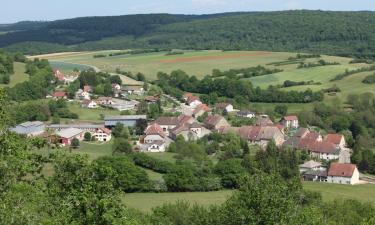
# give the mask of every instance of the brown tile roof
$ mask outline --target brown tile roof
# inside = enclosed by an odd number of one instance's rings
[[[179,124],[183,124],[188,123],[193,120],[193,117],[192,116],[184,115],[180,115],[178,118],[178,122]]]
[[[221,102],[223,103],[217,103],[215,106],[215,108],[224,110],[227,106],[232,105],[229,103]]]
[[[196,100],[201,100],[199,98],[195,96],[190,96],[192,97],[188,97],[187,102],[189,104],[195,101]]]
[[[153,124],[146,129],[145,134],[148,135],[160,135],[161,137],[165,137],[165,135],[162,128],[161,128],[159,124],[155,123]]]
[[[92,87],[88,85],[85,85],[83,88],[84,91],[87,92],[91,92],[92,91]]]
[[[82,105],[89,105],[93,100],[84,99],[82,102]]]
[[[294,133],[294,137],[296,137],[303,138],[309,131],[309,129],[307,128],[299,128],[295,134]]]
[[[256,125],[258,126],[262,126],[273,125],[273,124],[272,120],[268,117],[264,117],[258,116],[260,117],[257,117],[256,121]]]
[[[288,115],[290,116],[285,116],[284,115],[283,120],[288,121],[298,120],[298,117],[294,115]]]
[[[174,126],[173,125],[177,126],[179,122],[179,121],[178,117],[160,117],[153,122],[156,123],[160,125],[165,125],[172,126],[170,125]]]
[[[205,104],[200,104],[202,105],[199,105],[194,109],[193,114],[194,115],[198,114],[200,111],[208,112],[211,111],[211,108],[209,107]]]
[[[58,91],[54,93],[53,96],[56,97],[63,97],[67,96],[66,92],[60,91]]]
[[[225,118],[219,115],[209,115],[204,121],[205,124],[215,126],[223,119]]]
[[[326,135],[325,139],[326,141],[337,145],[340,144],[341,141],[343,137],[343,135],[339,134],[330,134]]]
[[[308,144],[307,149],[313,152],[320,153],[334,153],[338,151],[337,146],[329,142],[325,141],[320,142],[316,141]]]
[[[328,173],[328,176],[332,176],[347,177],[352,177],[354,172],[356,168],[356,165],[352,164],[334,163],[333,162],[330,166]]]
[[[107,128],[100,128],[100,130],[101,130],[105,133],[109,135],[110,133],[111,135],[111,130],[110,130]]]
[[[188,98],[193,96],[193,94],[191,93],[186,93],[182,96],[185,98]]]

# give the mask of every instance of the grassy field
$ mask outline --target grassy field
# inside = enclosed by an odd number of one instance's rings
[[[223,190],[225,191],[209,192],[195,192],[173,193],[138,193],[124,194],[123,200],[126,205],[132,208],[138,209],[144,212],[150,212],[152,208],[162,205],[165,203],[173,203],[177,201],[187,201],[193,204],[198,204],[204,206],[208,206],[216,204],[221,204],[234,192],[229,190]]]
[[[166,152],[163,152],[159,153],[145,153],[148,154],[150,156],[160,160],[162,160],[174,163],[177,160],[173,157],[177,154],[176,153]]]
[[[177,193],[135,193],[125,194],[123,198],[124,203],[130,207],[138,209],[145,212],[150,212],[155,207],[167,203],[173,203],[180,200],[188,201],[192,204],[198,204],[204,206],[208,206],[214,204],[221,204],[234,192],[231,190],[223,190],[225,191],[211,192]],[[363,202],[370,202],[375,203],[375,185],[361,185],[353,186],[345,185],[310,182],[304,182],[303,185],[305,190],[315,191],[321,193],[324,201],[331,201],[337,199],[354,199]]]
[[[96,122],[103,122],[100,115],[111,116],[120,115],[120,111],[108,109],[100,108],[94,109],[82,108],[80,104],[76,103],[69,103],[68,106],[71,111],[71,112],[76,113],[79,115],[79,121]]]
[[[362,202],[370,202],[375,203],[375,185],[370,184],[362,185],[357,185],[353,186],[347,185],[333,184],[313,182],[304,182],[303,185],[305,190],[315,191],[321,193],[324,200],[329,201],[336,199],[354,199],[358,200]]]
[[[6,84],[0,84],[0,87],[6,87],[4,86],[12,87],[18,83],[24,82],[25,81],[29,79],[29,75],[25,73],[25,64],[23,63],[16,62],[15,61],[14,66],[15,73],[10,76],[10,83],[5,85]]]

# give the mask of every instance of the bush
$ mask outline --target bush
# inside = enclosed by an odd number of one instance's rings
[[[86,132],[84,135],[84,140],[87,141],[91,141],[92,140],[92,136],[90,132]]]
[[[364,80],[361,82],[367,84],[371,84],[375,83],[375,74],[370,75],[366,76]]]

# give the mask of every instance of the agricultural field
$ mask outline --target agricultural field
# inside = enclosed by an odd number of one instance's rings
[[[0,87],[6,87],[4,86],[11,87],[12,87],[18,83],[24,82],[25,81],[29,79],[29,75],[25,73],[25,64],[23,63],[16,62],[15,61],[14,66],[15,73],[10,76],[10,83],[8,84],[0,84]]]
[[[144,73],[149,80],[155,79],[158,71],[169,72],[180,69],[199,78],[211,73],[213,69],[225,70],[250,67],[260,65],[270,68],[274,68],[283,69],[283,72],[250,78],[254,86],[259,86],[266,89],[269,85],[281,85],[285,80],[300,81],[310,81],[319,82],[322,84],[307,85],[284,88],[286,90],[305,90],[309,88],[315,91],[332,87],[335,84],[343,91],[332,96],[327,95],[326,100],[333,100],[339,99],[343,102],[350,93],[358,93],[371,92],[375,93],[375,84],[364,84],[361,82],[365,76],[373,72],[365,72],[352,75],[338,81],[330,82],[330,79],[345,71],[370,66],[365,64],[349,64],[350,58],[331,56],[323,56],[320,58],[307,59],[304,61],[314,63],[321,59],[330,62],[337,62],[341,65],[331,65],[297,69],[298,63],[283,63],[277,65],[278,62],[284,62],[290,57],[295,57],[297,53],[273,52],[249,51],[218,51],[214,50],[200,51],[184,51],[184,54],[174,55],[168,55],[164,52],[130,55],[109,56],[100,58],[95,58],[92,56],[100,54],[106,55],[116,52],[116,51],[79,52],[63,53],[35,56],[48,59],[55,65],[74,65],[78,64],[86,66],[90,65],[104,71],[113,72],[118,68],[124,71],[139,72]],[[291,104],[290,109],[291,113],[299,111],[303,108],[310,109],[312,105]],[[254,108],[267,109],[268,104],[254,104]]]
[[[108,109],[102,108],[92,109],[86,108],[82,108],[80,104],[75,102],[72,102],[68,104],[68,106],[69,110],[73,113],[75,113],[79,115],[79,121],[82,122],[82,121],[89,122],[103,122],[103,120],[102,116],[115,116],[120,115],[121,112],[117,110]]]

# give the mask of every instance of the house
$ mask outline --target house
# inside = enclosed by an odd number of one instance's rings
[[[152,143],[156,141],[164,141],[164,140],[166,137],[166,135],[161,127],[156,123],[155,123],[151,125],[145,130],[145,134],[143,138],[143,142],[146,144],[148,144]]]
[[[293,129],[297,129],[299,126],[299,124],[298,117],[294,115],[290,115],[288,116],[284,116],[281,121],[281,124],[284,125],[285,128]]]
[[[232,112],[234,111],[234,108],[232,104],[223,102],[221,103],[217,103],[215,106],[216,109],[221,111]]]
[[[115,103],[110,106],[111,108],[121,111],[131,110],[135,110],[136,108],[139,104],[139,102],[135,100],[125,101],[121,101],[117,100]]]
[[[184,124],[180,126],[176,127],[170,131],[170,134],[171,138],[175,140],[177,137],[181,135],[186,141],[191,140],[197,140],[211,133],[212,132],[200,124],[196,122],[195,122],[191,124]]]
[[[237,112],[237,117],[244,118],[253,118],[255,117],[255,113],[250,111],[240,110],[242,111]]]
[[[327,182],[327,171],[325,170],[309,170],[302,173],[302,179],[305,181],[325,182]]]
[[[105,123],[105,127],[110,128],[111,128],[115,127],[117,123],[121,123],[125,126],[131,127],[136,125],[136,121],[140,119],[146,120],[148,116],[144,115],[125,115],[123,116],[106,116],[104,119]]]
[[[178,126],[181,126],[185,124],[190,124],[194,122],[195,121],[193,117],[185,115],[181,115],[177,117],[160,117],[153,122],[154,123],[158,124],[162,129],[164,133],[168,136],[169,134],[169,130],[173,129]]]
[[[109,107],[115,104],[115,103],[112,99],[112,97],[100,97],[96,100],[99,105],[103,105],[104,106]]]
[[[65,77],[63,73],[59,70],[56,70],[55,68],[54,72],[54,76],[57,80],[61,82],[65,82]]]
[[[83,90],[85,92],[89,92],[89,93],[93,92],[93,91],[92,87],[88,85],[84,85]]]
[[[86,99],[82,101],[81,106],[81,107],[86,108],[95,109],[93,108],[98,108],[98,104],[94,101],[92,100],[88,100]]]
[[[121,88],[123,89],[121,91],[125,92],[130,95],[143,95],[144,93],[144,88],[141,86],[132,86],[128,85]]]
[[[193,94],[191,93],[184,93],[183,98],[183,99],[185,102],[191,97],[193,97]]]
[[[52,96],[54,97],[52,98],[59,99],[67,99],[67,93],[63,91],[57,91],[55,92],[54,92]]]
[[[347,184],[353,185],[359,183],[359,172],[355,164],[332,163],[331,163],[328,173],[327,181],[330,183]]]
[[[263,148],[265,148],[272,139],[275,142],[276,146],[281,146],[284,142],[284,136],[279,128],[275,126],[242,126],[244,127],[237,128],[236,127],[234,131],[241,137],[246,140],[251,144],[256,144],[262,147]]]
[[[93,134],[94,139],[100,142],[105,142],[110,141],[112,137],[111,134],[111,130],[110,130],[106,128],[100,128],[96,130]]]
[[[309,144],[308,145],[306,148],[310,153],[311,156],[317,158],[324,160],[329,160],[327,161],[339,159],[341,151],[337,146],[329,142],[325,141],[316,141],[318,142],[313,142]]]
[[[256,125],[259,126],[269,126],[274,124],[271,119],[270,119],[268,115],[260,115],[256,117]]]
[[[203,114],[207,112],[207,113],[211,111],[211,108],[209,107],[205,104],[201,104],[199,105],[193,110],[192,115],[194,118],[198,118],[198,117],[203,115]]]
[[[339,134],[328,134],[326,135],[324,140],[326,141],[334,144],[338,147],[342,148],[342,149],[346,148],[346,144],[345,137],[343,135]]]
[[[211,130],[218,131],[220,128],[225,127],[230,127],[230,125],[225,118],[219,115],[210,115],[204,120],[204,124],[206,128]]]
[[[25,122],[18,125],[17,126],[10,129],[11,131],[21,135],[25,135],[29,137],[38,136],[44,133],[45,131],[45,125],[43,122],[37,121],[31,121],[33,122],[28,121],[30,122]]]
[[[153,103],[157,102],[160,98],[157,96],[146,96],[145,99],[146,102]]]
[[[198,97],[194,96],[192,96],[188,98],[186,102],[187,105],[193,108],[196,108],[198,105],[203,104]]]
[[[112,90],[114,97],[120,97],[121,91],[121,85],[114,83],[112,85]]]
[[[312,160],[308,161],[300,165],[299,164],[299,169],[301,173],[312,170],[312,171],[316,171],[325,170],[325,169],[320,162],[314,161],[315,160]]]
[[[82,141],[84,138],[84,134],[85,132],[83,130],[75,128],[68,128],[56,132],[56,136],[59,138],[59,142],[62,146],[66,146],[71,145],[72,140],[75,138],[76,138],[80,141]]]
[[[151,143],[147,146],[147,151],[150,152],[165,152],[166,147],[166,143],[165,142],[160,140],[161,141],[155,141]]]

